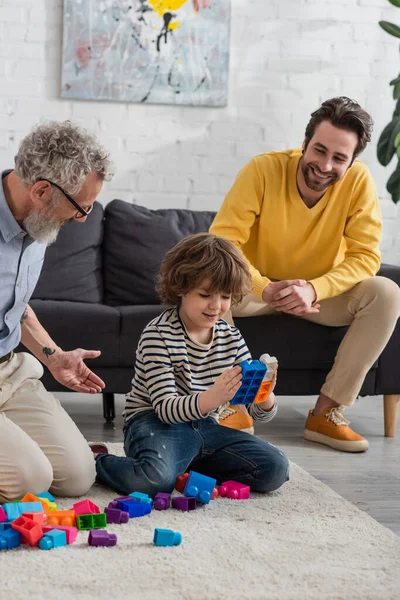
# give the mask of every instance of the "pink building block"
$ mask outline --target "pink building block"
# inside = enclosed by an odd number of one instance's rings
[[[47,533],[48,531],[55,530],[53,529],[58,530],[65,531],[66,535],[67,544],[69,545],[75,542],[76,539],[78,534],[78,530],[76,527],[56,525],[47,525],[43,527],[43,533]]]
[[[8,519],[7,515],[2,507],[0,505],[0,523],[8,521]]]
[[[226,496],[231,499],[243,500],[250,498],[250,487],[244,484],[231,480],[222,483],[218,490],[219,495],[223,497]]]
[[[91,501],[88,499],[84,499],[86,500],[83,500],[73,504],[73,510],[75,510],[76,517],[77,516],[81,515],[94,514],[99,514],[101,511],[99,507]]]

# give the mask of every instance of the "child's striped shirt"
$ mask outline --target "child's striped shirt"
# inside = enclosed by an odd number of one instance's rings
[[[135,372],[130,393],[126,397],[125,409],[123,414],[126,422],[133,416],[145,411],[154,410],[161,421],[169,424],[186,422],[211,416],[218,420],[219,413],[226,405],[220,407],[207,415],[202,415],[199,409],[199,394],[209,389],[221,373],[245,360],[251,360],[251,356],[246,344],[238,329],[221,319],[215,324],[212,339],[208,345],[196,342],[189,337],[181,320],[177,308],[171,308],[166,310],[147,325],[140,338],[136,355]],[[256,405],[252,404],[247,406],[250,414],[255,420],[269,421],[275,416],[277,409],[276,404],[271,411],[265,411]]]

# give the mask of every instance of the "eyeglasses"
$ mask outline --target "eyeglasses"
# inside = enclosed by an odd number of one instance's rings
[[[78,210],[79,214],[77,213],[74,218],[79,219],[88,216],[93,209],[93,205],[91,205],[85,209],[75,200],[57,184],[45,178],[41,178],[37,181],[45,181],[49,183],[63,193],[67,200]]]

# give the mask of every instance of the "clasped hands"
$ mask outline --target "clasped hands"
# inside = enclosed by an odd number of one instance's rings
[[[264,302],[278,311],[283,312],[297,316],[319,313],[320,305],[316,302],[316,293],[314,287],[306,281],[301,279],[285,280],[270,283],[263,289],[262,298]]]

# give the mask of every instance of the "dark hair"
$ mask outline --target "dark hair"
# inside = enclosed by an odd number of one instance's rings
[[[373,126],[373,121],[370,115],[355,101],[345,96],[330,99],[322,103],[320,107],[311,114],[311,118],[305,130],[305,146],[307,147],[315,132],[316,127],[323,121],[328,121],[335,127],[355,132],[358,137],[358,143],[354,152],[353,159],[364,150],[371,137]]]
[[[231,295],[233,305],[239,303],[245,295],[251,291],[252,285],[248,263],[239,250],[232,242],[208,233],[198,233],[185,238],[167,253],[161,265],[156,289],[162,300],[168,304],[179,305],[181,296],[196,288],[202,281],[209,280],[209,292],[223,292]]]

